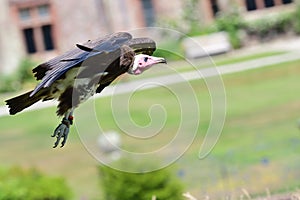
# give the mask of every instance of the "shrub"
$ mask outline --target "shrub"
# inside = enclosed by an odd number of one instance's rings
[[[185,0],[184,2],[183,0],[182,17],[184,23],[187,27],[186,28],[186,34],[190,36],[199,35],[199,34],[201,31],[201,26],[200,28],[201,20],[201,16],[199,16],[199,12],[198,9],[196,9],[199,3],[199,0]]]
[[[253,21],[247,23],[245,27],[246,32],[251,36],[255,36],[260,40],[272,39],[272,38],[281,34],[285,34],[286,32],[290,31],[294,20],[293,13],[282,13],[274,15],[268,16],[267,16],[263,18]]]
[[[157,200],[182,200],[183,187],[175,175],[173,175],[171,170],[166,168],[155,172],[135,174],[118,171],[108,167],[104,166],[99,167],[101,177],[102,189],[103,187],[105,198],[103,199],[110,200],[130,200],[134,199],[143,200],[151,200],[152,195],[155,195]]]
[[[34,77],[32,73],[32,69],[37,65],[37,63],[28,58],[24,58],[26,59],[22,59],[16,71],[16,72],[13,73],[8,75],[1,75],[0,78],[0,93],[11,92],[16,91],[22,89],[22,85],[23,86],[27,83],[32,82],[34,81]]]
[[[287,12],[288,13],[283,13],[278,16],[277,20],[278,20],[274,27],[276,32],[279,33],[285,33],[291,30],[291,29],[294,19],[293,13]]]
[[[17,75],[19,79],[22,84],[26,82],[34,80],[34,77],[32,73],[32,69],[38,64],[32,60],[28,58],[23,58],[25,59],[22,59],[18,67],[17,74]]]
[[[232,9],[232,10],[227,12],[219,13],[216,20],[216,24],[218,31],[226,31],[228,34],[230,42],[232,46],[232,47],[236,49],[241,47],[242,46],[242,42],[240,37],[239,34],[239,30],[244,26],[244,22],[237,9]]]
[[[293,29],[296,34],[300,34],[300,4],[298,0],[297,2],[296,9],[293,16],[292,15],[293,21]]]
[[[17,77],[18,76],[6,75],[1,75],[0,78],[0,93],[3,93],[16,91],[21,89],[21,84]]]
[[[27,171],[17,167],[9,169],[0,169],[0,200],[20,200],[24,199],[29,200],[66,200],[71,198],[71,191],[62,178],[56,178],[50,177],[43,175],[35,169],[27,170]]]

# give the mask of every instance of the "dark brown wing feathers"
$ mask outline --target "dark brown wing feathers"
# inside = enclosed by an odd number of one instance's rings
[[[8,100],[6,102],[10,109],[10,114],[15,114],[30,106],[40,100],[47,100],[52,99],[47,95],[49,91],[48,87],[56,80],[63,77],[68,70],[74,67],[79,67],[82,63],[87,64],[90,71],[94,73],[103,72],[107,72],[107,75],[103,76],[99,81],[100,85],[97,89],[97,93],[101,92],[108,85],[117,77],[121,74],[126,72],[127,69],[132,65],[135,54],[143,53],[144,54],[152,55],[156,48],[155,42],[148,38],[133,38],[129,33],[123,32],[112,34],[96,40],[90,40],[83,44],[78,44],[77,47],[70,50],[65,53],[37,66],[37,67],[32,70],[37,80],[42,80],[38,86],[34,90]],[[59,98],[58,115],[61,115],[67,111],[70,107],[70,105],[77,105],[79,102],[78,96],[74,95],[74,91],[77,88],[69,88],[64,91]],[[87,77],[91,74],[87,73]]]
[[[8,100],[6,100],[6,104],[7,104],[9,108],[9,112],[12,116],[13,115],[32,105],[42,99],[46,93],[47,92],[42,90],[32,97],[30,97],[30,95],[32,91],[30,91],[26,93]]]
[[[67,64],[63,62],[60,61],[73,60],[74,62],[74,58],[80,58],[85,51],[79,48],[72,48],[74,49],[68,51],[60,56],[58,56],[46,62],[41,64],[32,70],[37,80],[41,80],[45,75],[47,71],[51,70],[54,68],[62,68]],[[122,37],[123,38],[131,39],[132,37],[129,33],[121,32],[105,36],[96,40],[90,40],[85,43],[81,45],[79,43],[79,46],[83,48],[84,45],[86,51],[88,49],[93,49],[97,46],[106,41],[110,39]]]

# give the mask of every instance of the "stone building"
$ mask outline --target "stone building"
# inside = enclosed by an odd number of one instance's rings
[[[180,0],[175,0],[171,3],[166,0],[1,0],[0,9],[0,58],[2,63],[0,67],[0,73],[10,73],[14,71],[22,58],[29,56],[37,60],[43,60],[48,59],[73,47],[75,43],[84,42],[89,39],[93,39],[105,34],[117,31],[124,31],[136,28],[154,25],[155,21],[160,15],[166,17],[172,17],[180,7]]]
[[[96,38],[105,34],[117,31],[124,31],[147,26],[154,26],[159,20],[166,19],[181,20],[183,8],[189,0],[89,0],[0,0],[0,58],[1,62],[0,69],[0,73],[10,73],[14,71],[22,58],[29,56],[37,60],[45,60],[57,55],[73,47],[75,43],[85,42],[86,40]],[[245,14],[257,16],[257,12],[293,3],[293,0],[200,0],[195,8],[198,12],[203,23],[211,23],[218,12],[227,9],[234,4],[238,5]]]

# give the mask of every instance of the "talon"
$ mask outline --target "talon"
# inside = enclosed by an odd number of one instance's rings
[[[53,147],[54,148],[56,148],[59,142],[57,141],[56,141]]]
[[[68,136],[69,130],[69,128],[66,128],[63,136],[63,140],[60,147],[61,149],[65,144]]]
[[[69,120],[65,118],[63,118],[61,124],[59,124],[57,128],[55,130],[53,134],[52,136],[51,134],[51,137],[55,137],[56,135],[57,139],[56,142],[54,144],[53,148],[56,148],[60,142],[61,138],[63,138],[63,140],[61,144],[61,146],[62,148],[65,144],[68,136],[70,124],[72,124],[72,120],[73,119]]]
[[[55,130],[53,134],[53,135],[50,136],[53,137],[54,137],[59,135],[62,124],[60,124]]]

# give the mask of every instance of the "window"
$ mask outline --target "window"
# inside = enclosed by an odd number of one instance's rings
[[[211,7],[213,12],[213,16],[216,16],[219,11],[220,11],[219,8],[217,0],[211,0]]]
[[[19,9],[19,17],[21,21],[25,21],[29,20],[31,16],[30,15],[30,9],[28,8],[21,8],[23,9]]]
[[[292,0],[282,0],[283,5],[284,4],[287,4],[292,3]]]
[[[28,53],[35,53],[36,51],[36,46],[34,38],[34,29],[32,28],[27,28],[23,30],[23,33],[26,44],[26,49]]]
[[[40,17],[48,17],[50,15],[49,12],[49,6],[47,5],[40,5],[42,6],[38,6],[38,13]]]
[[[27,8],[26,5],[22,5],[18,10],[19,19],[20,23],[20,27],[23,35],[24,41],[25,50],[26,50],[28,54],[38,53],[41,52],[53,50],[55,49],[55,44],[53,34],[53,23],[51,17],[51,12],[49,4],[38,4],[34,5],[30,4]]]
[[[272,7],[279,5],[288,4],[293,2],[293,0],[262,0],[245,0],[245,4],[248,11],[250,11],[260,9]]]
[[[275,6],[274,5],[274,1],[272,0],[264,0],[264,3],[266,8],[271,7]]]
[[[153,4],[152,0],[142,0],[142,5],[144,14],[145,22],[146,26],[153,26],[154,24],[154,15]]]
[[[255,0],[246,0],[246,6],[248,11],[256,10],[257,8]]]
[[[53,50],[54,48],[52,34],[52,26],[50,25],[46,25],[42,26],[42,31],[44,46],[45,50]]]

